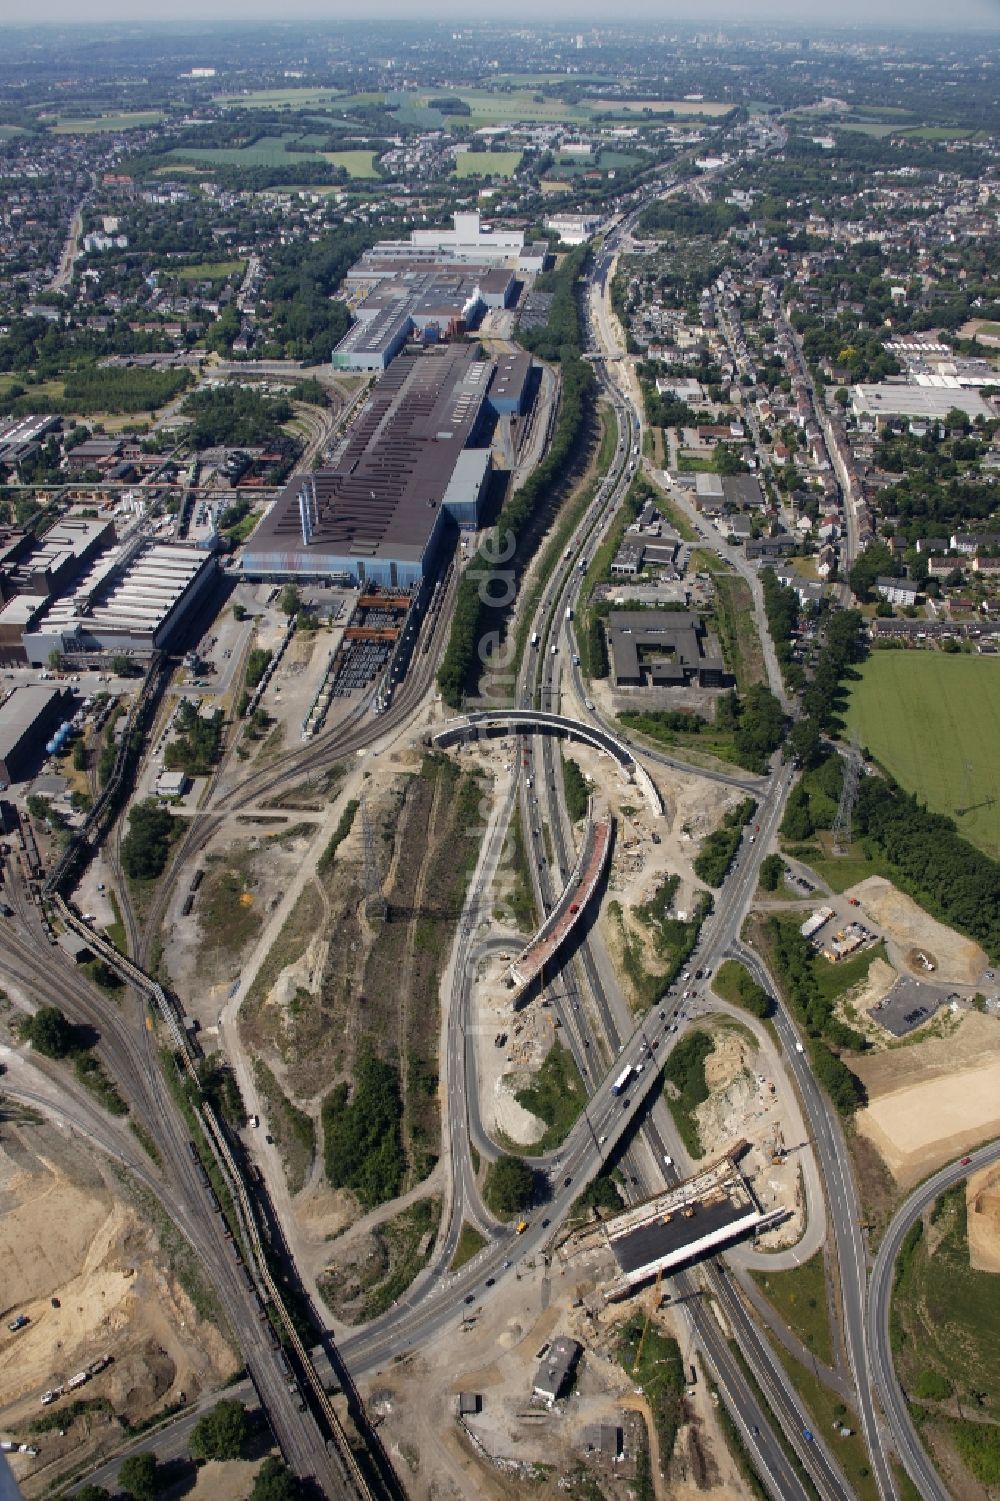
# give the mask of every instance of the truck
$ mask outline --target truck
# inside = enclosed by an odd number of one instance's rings
[[[565,619],[570,622],[573,618],[573,610],[571,606],[567,606],[565,610]]]
[[[539,633],[535,631],[531,634],[530,643],[531,647],[537,649],[539,645]]]
[[[632,1065],[628,1064],[622,1071],[611,1086],[611,1093],[615,1096],[620,1096],[627,1084],[632,1074]]]

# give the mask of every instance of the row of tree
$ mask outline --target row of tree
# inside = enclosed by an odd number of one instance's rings
[[[479,645],[491,606],[486,582],[496,569],[498,557],[508,558],[510,536],[516,549],[505,565],[520,576],[530,559],[538,538],[537,514],[550,503],[577,464],[589,420],[594,380],[592,369],[573,349],[562,349],[562,390],[558,421],[548,453],[523,486],[512,495],[503,508],[499,524],[475,556],[459,585],[450,636],[437,679],[444,700],[450,707],[459,708],[464,693],[475,688],[483,664],[479,655]]]

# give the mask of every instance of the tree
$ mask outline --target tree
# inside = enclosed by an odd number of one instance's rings
[[[138,1454],[127,1457],[119,1467],[119,1486],[137,1501],[154,1501],[159,1491],[160,1481],[156,1456],[151,1451],[143,1451]]]
[[[110,1501],[110,1494],[104,1487],[88,1483],[81,1487],[75,1494],[77,1501]]]
[[[203,1415],[193,1429],[190,1441],[190,1452],[195,1459],[224,1461],[239,1459],[249,1436],[250,1428],[246,1407],[235,1399],[223,1399],[211,1411]]]
[[[72,1026],[58,1007],[50,1006],[41,1008],[31,1019],[28,1029],[29,1038],[34,1048],[48,1057],[59,1059],[64,1058],[72,1052],[74,1047],[74,1032]]]
[[[784,870],[784,863],[780,855],[773,853],[765,857],[761,864],[759,874],[760,884],[763,889],[772,892],[776,890],[782,878]]]
[[[876,578],[880,576],[889,576],[898,575],[899,571],[893,552],[885,542],[876,541],[870,544],[859,556],[849,572],[849,581],[852,590],[859,598],[866,601],[871,598]]]
[[[504,1153],[488,1169],[484,1186],[484,1198],[491,1210],[500,1217],[507,1218],[527,1207],[532,1201],[534,1193],[534,1172],[522,1158]]]
[[[58,648],[53,648],[48,654],[47,660],[49,668],[53,671],[60,671],[62,667],[62,654]]]
[[[299,1501],[301,1489],[297,1478],[281,1460],[271,1456],[266,1459],[257,1475],[251,1492],[250,1501]]]
[[[78,771],[85,771],[87,763],[87,756],[85,744],[82,739],[76,741],[73,748],[72,761],[73,768]]]
[[[300,592],[294,584],[290,583],[285,585],[279,598],[279,607],[286,616],[291,617],[297,614],[301,607],[301,597]]]
[[[129,831],[121,843],[122,864],[127,876],[135,880],[150,880],[160,875],[166,863],[175,821],[167,809],[163,808],[154,800],[149,799],[133,807],[129,819]]]
[[[113,656],[111,665],[112,671],[116,676],[125,677],[131,675],[132,667],[132,663],[130,658],[121,654]]]

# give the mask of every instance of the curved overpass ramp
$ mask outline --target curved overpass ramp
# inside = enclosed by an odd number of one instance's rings
[[[534,984],[543,974],[578,924],[597,889],[610,857],[614,822],[608,815],[595,822],[589,822],[577,862],[562,894],[543,924],[512,964],[510,974],[516,989],[511,999],[514,1010],[519,1007]]]
[[[466,740],[514,732],[524,734],[551,733],[589,745],[614,759],[624,779],[638,787],[655,815],[662,816],[664,809],[662,799],[652,780],[625,743],[596,724],[545,711],[525,709],[505,709],[474,712],[449,722],[431,737],[433,745],[446,747]]]

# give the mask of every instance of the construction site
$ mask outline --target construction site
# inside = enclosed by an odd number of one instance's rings
[[[731,1152],[681,1183],[573,1237],[561,1249],[559,1254],[572,1260],[576,1255],[603,1243],[612,1253],[617,1270],[604,1284],[602,1291],[607,1302],[625,1298],[644,1283],[663,1276],[745,1236],[758,1234],[783,1216],[783,1209],[764,1211],[738,1164],[748,1144],[736,1143]]]

